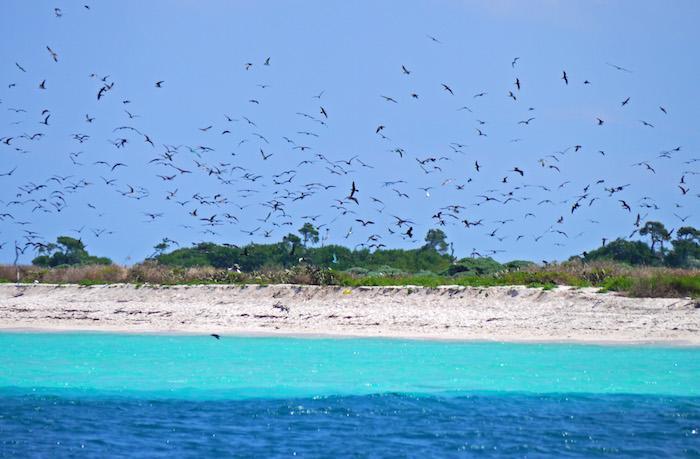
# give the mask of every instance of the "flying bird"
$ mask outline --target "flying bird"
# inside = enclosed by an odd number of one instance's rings
[[[632,73],[632,71],[620,66],[606,62],[606,66],[607,65],[616,69],[617,70],[629,73]]]
[[[52,50],[49,46],[46,46],[46,48],[50,54],[54,62],[58,62],[58,54]]]
[[[350,194],[345,198],[354,202],[359,205],[359,201],[357,199],[354,195],[359,191],[356,187],[355,180],[354,182],[353,180]]]

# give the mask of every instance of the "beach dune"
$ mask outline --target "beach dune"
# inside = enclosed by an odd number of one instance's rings
[[[549,291],[524,287],[356,287],[281,285],[260,286],[256,285],[139,286],[124,284],[91,286],[38,284],[34,285],[0,284],[0,329],[23,329],[139,332],[184,332],[188,333],[322,335],[474,340],[640,343],[647,342],[700,345],[700,308],[692,299],[629,298],[610,293],[597,293],[597,289],[560,287]]]

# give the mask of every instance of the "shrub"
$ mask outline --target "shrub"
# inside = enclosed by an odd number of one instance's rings
[[[454,275],[460,273],[466,273],[478,275],[494,274],[505,269],[503,265],[490,258],[464,258],[456,262],[449,267],[446,272],[449,275]]]

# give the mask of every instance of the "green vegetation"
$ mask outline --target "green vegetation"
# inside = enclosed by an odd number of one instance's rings
[[[642,277],[627,276],[615,277],[606,280],[601,286],[604,291],[618,291],[634,297],[692,297],[700,300],[700,276],[693,274],[684,276],[673,273],[659,272],[655,272],[648,276]]]
[[[672,230],[668,231],[661,222],[649,221],[639,231],[639,235],[649,237],[651,246],[639,241],[629,241],[618,239],[598,249],[583,254],[583,260],[587,262],[605,260],[620,262],[636,266],[659,266],[696,269],[700,268],[700,231],[690,226],[681,227],[676,231],[676,238],[672,240]],[[672,250],[668,251],[664,243],[671,242]]]
[[[589,262],[599,260],[609,260],[632,265],[648,265],[653,266],[658,264],[659,260],[655,253],[644,242],[638,241],[627,241],[622,239],[618,239],[600,248],[590,252],[584,253],[583,260]]]
[[[251,244],[241,247],[230,245],[219,245],[212,243],[201,243],[189,248],[181,248],[168,253],[159,251],[163,246],[162,242],[155,247],[157,253],[152,259],[163,265],[184,267],[207,266],[218,268],[231,268],[246,272],[268,269],[282,269],[294,266],[302,262],[339,271],[350,270],[356,274],[381,273],[385,274],[416,273],[423,271],[434,273],[444,273],[451,265],[455,259],[446,253],[448,246],[444,232],[440,230],[430,230],[426,237],[426,244],[418,249],[407,250],[399,249],[379,249],[372,251],[367,248],[353,250],[337,245],[318,247],[308,246],[319,242],[319,232],[313,225],[307,223],[298,230],[302,237],[291,233],[285,236],[281,242],[269,244]]]
[[[677,267],[696,268],[700,268],[700,231],[692,227],[680,227],[677,232],[677,238],[672,241],[673,250],[665,256],[665,261],[668,266]]]
[[[40,246],[38,250],[40,255],[31,261],[33,265],[47,267],[53,267],[74,265],[109,265],[113,263],[109,258],[92,256],[87,252],[83,243],[81,240],[65,236],[59,236],[55,244],[51,243]]]
[[[502,264],[490,258],[466,258],[458,259],[447,253],[449,246],[445,233],[439,229],[432,229],[427,232],[424,246],[408,250],[379,248],[371,252],[367,247],[356,251],[337,245],[318,247],[309,246],[318,242],[318,230],[309,223],[298,230],[302,237],[290,233],[278,243],[268,244],[250,244],[242,247],[204,243],[166,253],[159,251],[163,243],[155,247],[157,255],[153,259],[166,266],[210,266],[218,268],[235,268],[245,272],[267,269],[280,269],[292,267],[302,262],[317,266],[364,276],[417,274],[454,276],[477,275],[482,276],[504,271],[515,271],[532,266],[531,262],[519,260]],[[587,263],[597,261],[612,261],[637,266],[649,266],[700,269],[700,231],[691,227],[678,228],[675,239],[671,240],[671,233],[659,222],[647,222],[639,231],[640,235],[649,237],[651,245],[641,241],[629,241],[618,239],[593,251],[583,253],[582,257],[572,257],[571,261],[580,260]],[[666,244],[670,241],[672,249],[668,250]]]
[[[454,262],[448,268],[446,274],[464,276],[469,275],[473,276],[476,275],[480,276],[492,274],[511,269],[499,263],[491,258],[465,258]],[[517,266],[515,270],[520,269]]]
[[[319,233],[317,229],[310,223],[306,223],[297,231],[302,235],[303,239],[303,245],[306,247],[309,241],[316,243],[319,241]]]
[[[67,237],[59,237],[56,244],[43,245],[33,267],[0,266],[0,281],[9,282],[16,279],[18,269],[20,282],[78,283],[82,285],[129,282],[139,285],[152,284],[166,285],[183,284],[268,284],[283,283],[348,286],[425,286],[454,285],[480,287],[518,285],[549,289],[559,285],[578,287],[596,287],[604,291],[616,291],[632,296],[700,297],[700,231],[691,227],[683,227],[675,231],[675,240],[660,222],[647,222],[640,230],[641,235],[649,238],[649,242],[617,240],[563,263],[541,266],[522,260],[500,263],[490,258],[455,258],[444,232],[436,228],[427,232],[424,246],[411,250],[378,248],[372,252],[369,248],[353,250],[337,245],[313,246],[319,242],[319,230],[308,223],[299,229],[300,236],[291,233],[275,244],[251,244],[241,247],[229,244],[200,243],[190,248],[181,248],[168,252],[174,241],[164,239],[154,247],[154,254],[146,261],[128,268],[112,265],[109,259],[90,256],[81,241]]]

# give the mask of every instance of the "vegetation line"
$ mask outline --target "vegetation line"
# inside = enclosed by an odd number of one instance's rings
[[[94,284],[123,283],[175,285],[180,284],[275,284],[279,283],[347,286],[393,286],[412,285],[430,287],[453,285],[486,287],[490,286],[521,285],[548,289],[560,285],[579,287],[596,287],[604,291],[614,291],[636,297],[700,297],[700,231],[689,226],[677,229],[675,240],[660,222],[647,222],[640,230],[640,234],[649,236],[651,245],[619,239],[561,263],[536,263],[519,260],[503,263],[478,255],[457,259],[451,251],[444,232],[439,229],[428,230],[423,247],[410,250],[377,248],[373,251],[365,247],[351,249],[337,245],[313,247],[318,241],[318,230],[308,223],[299,230],[302,237],[290,233],[276,244],[250,244],[241,247],[231,244],[198,243],[189,248],[178,248],[169,252],[172,241],[165,239],[155,246],[155,253],[144,262],[128,267],[113,265],[111,260],[90,255],[81,240],[65,236],[59,237],[56,243],[41,247],[31,266],[0,266],[0,281]],[[663,242],[670,242],[673,249],[667,250]]]

